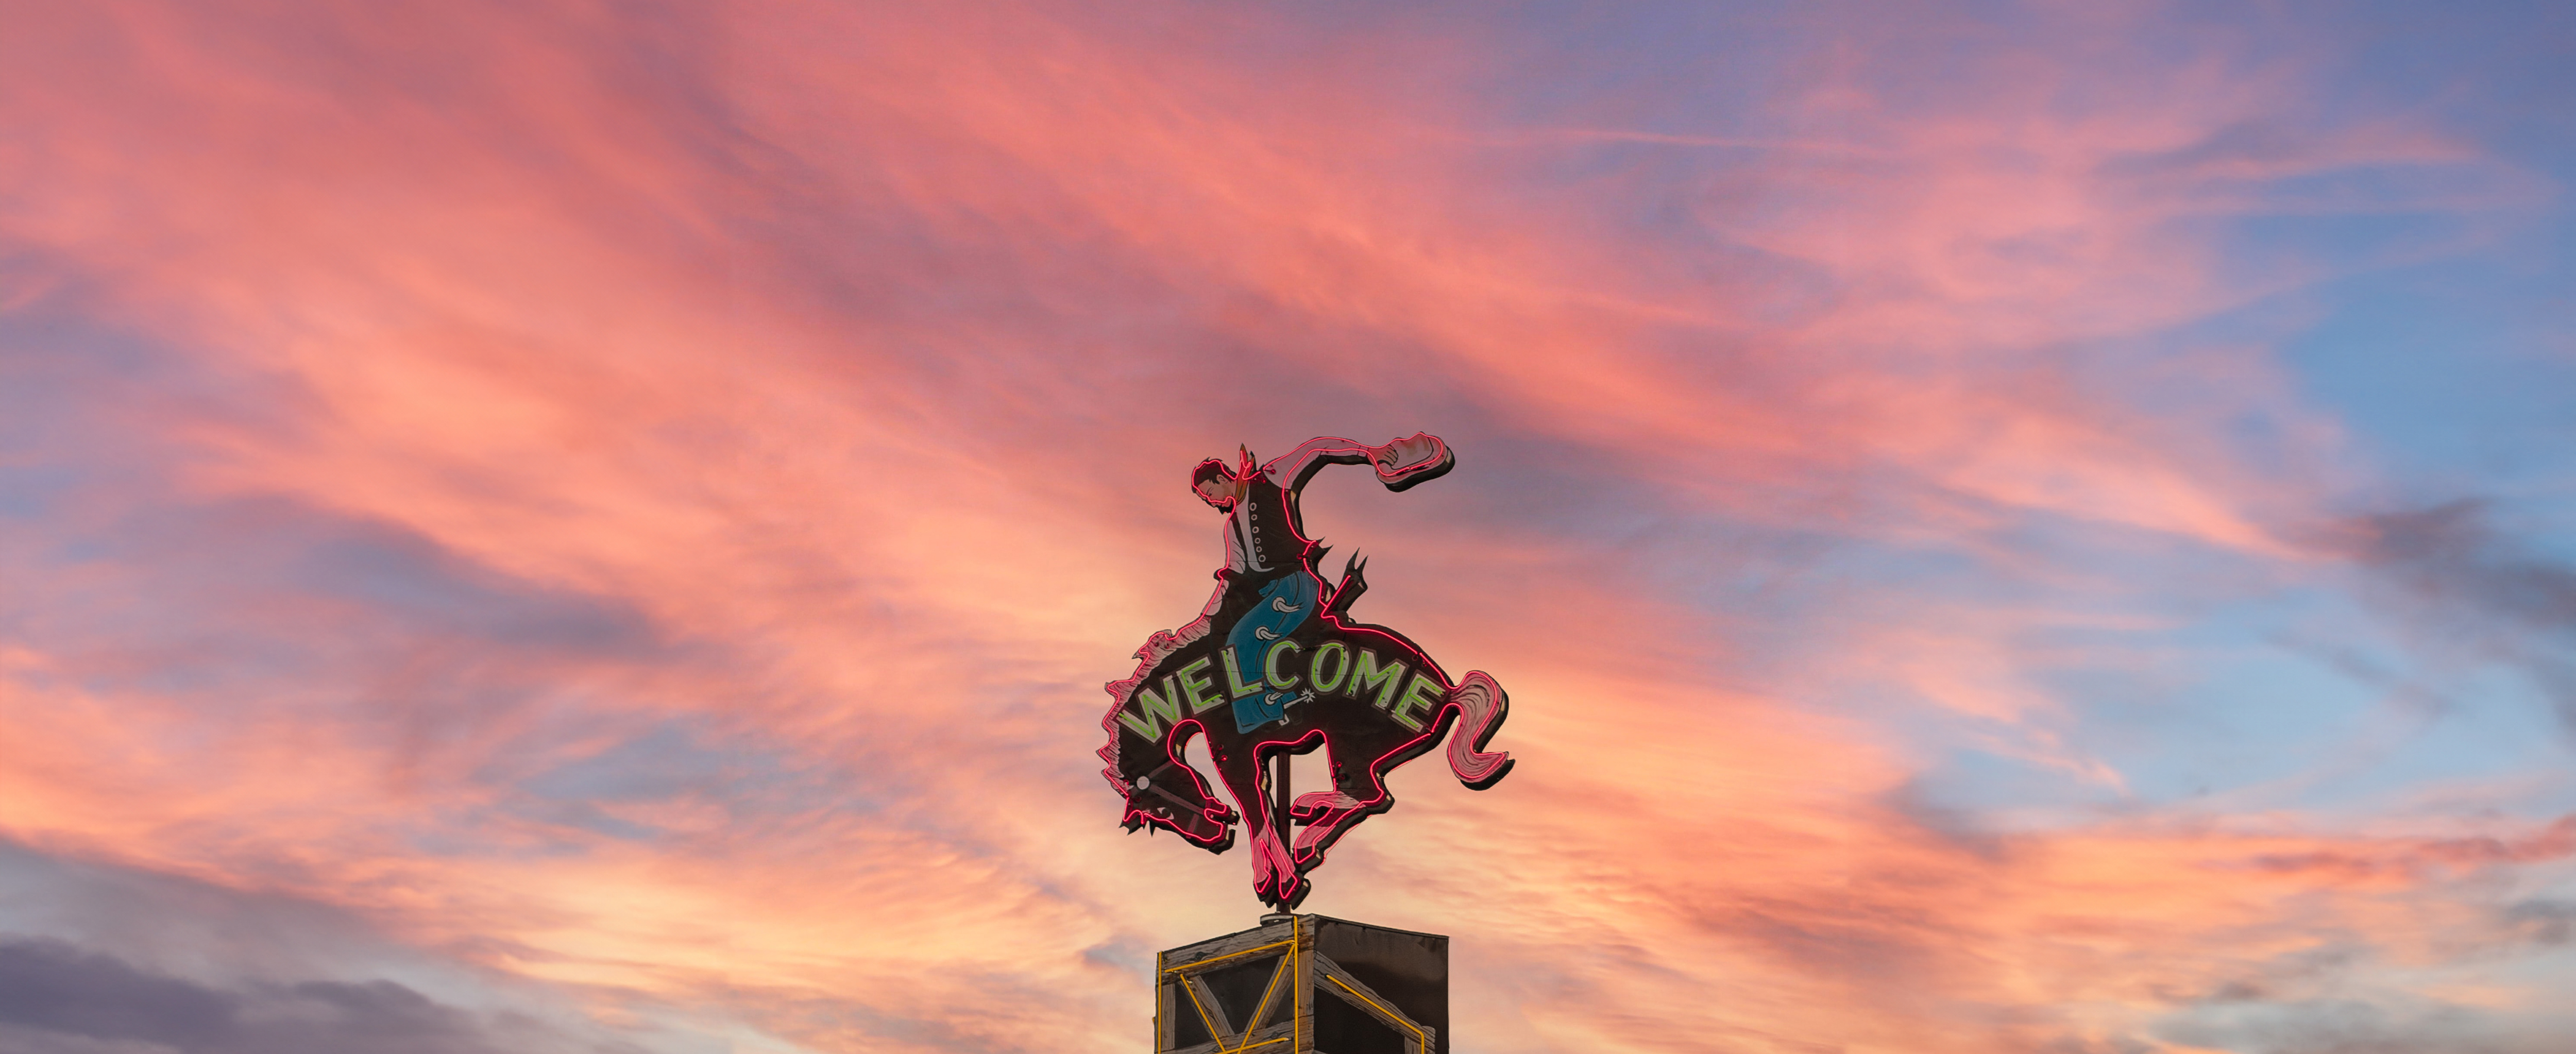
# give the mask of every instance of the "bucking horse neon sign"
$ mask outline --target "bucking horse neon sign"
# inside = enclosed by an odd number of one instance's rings
[[[1311,889],[1304,876],[1356,822],[1394,806],[1385,775],[1450,737],[1446,756],[1457,779],[1474,790],[1493,786],[1512,768],[1509,754],[1484,750],[1508,714],[1508,697],[1490,675],[1475,670],[1453,681],[1419,646],[1391,629],[1352,621],[1348,609],[1365,589],[1365,561],[1353,558],[1329,588],[1316,567],[1325,549],[1305,535],[1297,501],[1303,485],[1327,464],[1370,465],[1389,491],[1401,491],[1446,473],[1455,461],[1441,439],[1419,433],[1378,447],[1327,436],[1309,440],[1285,456],[1258,465],[1246,451],[1237,465],[1213,458],[1198,465],[1191,483],[1199,497],[1225,515],[1226,566],[1215,574],[1220,584],[1197,619],[1175,631],[1157,631],[1139,651],[1133,675],[1105,686],[1115,702],[1101,723],[1111,739],[1099,753],[1110,765],[1104,774],[1125,799],[1123,827],[1163,827],[1216,854],[1231,848],[1238,819],[1249,831],[1255,892],[1269,905],[1292,910]],[[1326,750],[1334,787],[1280,803],[1286,758]],[[1182,753],[1191,736],[1201,736],[1234,805],[1219,801]],[[1291,847],[1281,827],[1304,826]]]

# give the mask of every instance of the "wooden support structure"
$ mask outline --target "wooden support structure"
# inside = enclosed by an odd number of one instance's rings
[[[1272,916],[1256,928],[1158,954],[1155,1054],[1447,1054],[1447,937],[1365,925],[1316,915]]]

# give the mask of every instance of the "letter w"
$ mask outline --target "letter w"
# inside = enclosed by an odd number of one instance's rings
[[[1139,713],[1123,709],[1118,714],[1119,721],[1149,741],[1160,741],[1165,726],[1179,723],[1181,713],[1177,690],[1171,677],[1167,676],[1163,685],[1164,691],[1159,695],[1148,685],[1140,685],[1135,694]]]

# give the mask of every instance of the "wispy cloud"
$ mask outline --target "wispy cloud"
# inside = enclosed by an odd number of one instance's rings
[[[1118,833],[1091,759],[1105,682],[1145,634],[1195,612],[1219,550],[1182,477],[1197,457],[1324,434],[1447,436],[1460,471],[1399,499],[1328,475],[1311,492],[1310,527],[1376,557],[1368,612],[1513,691],[1513,779],[1481,796],[1407,770],[1402,805],[1337,849],[1312,908],[1461,934],[1462,1050],[2285,1049],[2282,1020],[2427,1036],[2467,1013],[2460,965],[2529,948],[2569,849],[2558,815],[2492,815],[2468,833],[2174,803],[2103,746],[2118,709],[2068,679],[2172,680],[2245,646],[2186,637],[2215,608],[2334,584],[2355,558],[2534,634],[2546,586],[2455,509],[2352,525],[2339,512],[2377,471],[2265,342],[2198,329],[2349,274],[2472,251],[2548,200],[2540,178],[2422,120],[2330,113],[2301,54],[2154,8],[2014,11],[1986,29],[1904,5],[1845,22],[1788,16],[1713,40],[1769,72],[1750,89],[1682,39],[1592,48],[1544,26],[1340,10],[784,4],[724,13],[579,5],[112,5],[56,10],[0,43],[13,136],[0,151],[0,687],[0,830],[41,852],[332,907],[432,955],[563,994],[596,1029],[535,1033],[368,974],[193,980],[79,944],[16,941],[5,955],[80,989],[46,1007],[158,1000],[178,1016],[116,1025],[23,1011],[24,1043],[287,1049],[345,1033],[454,1051],[705,1036],[785,1048],[990,1051],[1132,1044],[1152,951],[1248,920],[1241,861]],[[1959,749],[2049,773],[2027,824],[1946,799],[1933,775]],[[2545,1009],[2539,987],[2497,982],[2473,1014],[2502,1050]],[[2352,244],[2268,232],[2326,214],[2405,221]]]

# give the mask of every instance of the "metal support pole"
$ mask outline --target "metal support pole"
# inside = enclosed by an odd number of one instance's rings
[[[1283,750],[1275,757],[1276,769],[1274,778],[1275,798],[1275,819],[1283,841],[1287,843],[1292,818],[1289,811],[1293,801],[1291,754]]]

